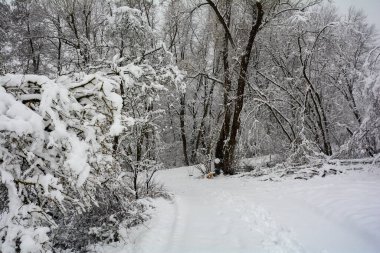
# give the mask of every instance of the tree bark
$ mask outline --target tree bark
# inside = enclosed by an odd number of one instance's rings
[[[180,102],[181,106],[180,113],[180,126],[182,143],[184,158],[185,165],[189,166],[189,160],[187,152],[187,141],[185,127],[185,123],[186,105],[186,97],[185,93],[182,93],[181,96]]]
[[[224,120],[219,135],[217,145],[216,143],[215,157],[221,161],[219,163],[215,164],[215,168],[219,169],[223,169],[223,161],[225,144],[230,132],[230,123],[232,115],[231,114],[231,105],[232,101],[230,99],[231,86],[232,82],[231,81],[229,61],[229,37],[231,36],[229,32],[231,9],[231,5],[230,1],[227,1],[226,12],[225,19],[227,20],[222,22],[227,25],[225,32],[224,40],[223,55],[222,57],[223,61],[224,81],[223,85],[224,93],[224,98],[223,102],[224,108]]]
[[[223,169],[224,174],[235,174],[235,169],[233,163],[237,142],[237,138],[238,132],[240,128],[240,116],[244,103],[244,94],[245,88],[247,81],[247,72],[250,60],[251,53],[255,39],[258,33],[263,20],[264,13],[262,3],[257,1],[256,3],[257,13],[258,11],[256,22],[252,26],[249,37],[247,45],[244,53],[241,58],[240,68],[238,80],[238,84],[236,96],[236,100],[234,110],[233,118],[231,127],[231,131],[225,152],[224,156]]]

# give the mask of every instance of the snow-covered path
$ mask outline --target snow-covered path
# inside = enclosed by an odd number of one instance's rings
[[[230,178],[222,177],[211,180],[193,178],[188,176],[188,168],[180,168],[160,172],[159,178],[175,196],[173,203],[163,200],[156,201],[158,207],[152,220],[133,237],[133,253],[217,253],[280,252],[295,253],[299,252],[322,253],[380,253],[380,175],[373,173],[334,176],[306,181],[289,180],[281,182],[263,182],[250,178]]]

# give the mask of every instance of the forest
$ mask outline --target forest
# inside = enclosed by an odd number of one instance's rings
[[[363,11],[351,7],[345,15],[339,13],[333,2],[318,0],[53,0],[0,0],[0,253],[89,252],[91,244],[120,242],[128,236],[129,230],[151,219],[152,199],[173,199],[172,195],[156,177],[161,171],[182,166],[193,166],[203,175],[221,171],[226,178],[254,169],[241,161],[247,158],[271,157],[266,166],[273,168],[299,168],[331,160],[373,159],[373,165],[380,157],[380,44],[375,26],[369,23]]]

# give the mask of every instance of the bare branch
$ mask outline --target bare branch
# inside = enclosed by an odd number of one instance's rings
[[[206,73],[198,73],[197,75],[190,77],[190,76],[186,78],[194,79],[200,76],[202,76],[208,79],[216,82],[220,84],[224,84],[223,81],[220,80],[214,77],[210,76]]]
[[[219,10],[213,1],[209,0],[206,0],[207,2],[212,8],[217,16],[220,23],[222,24],[225,31],[227,35],[228,39],[233,47],[235,48],[235,44],[232,37],[231,33],[227,24],[224,19]]]

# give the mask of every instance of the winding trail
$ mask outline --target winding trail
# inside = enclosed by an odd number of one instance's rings
[[[134,249],[130,252],[137,253],[247,253],[255,252],[294,253],[376,253],[380,252],[380,176],[376,174],[333,177],[304,181],[263,182],[250,178],[228,178],[222,176],[213,180],[197,179],[188,175],[189,168],[178,168],[160,172],[158,177],[175,196],[171,203],[162,199],[155,202],[157,206],[153,219],[133,238]]]

